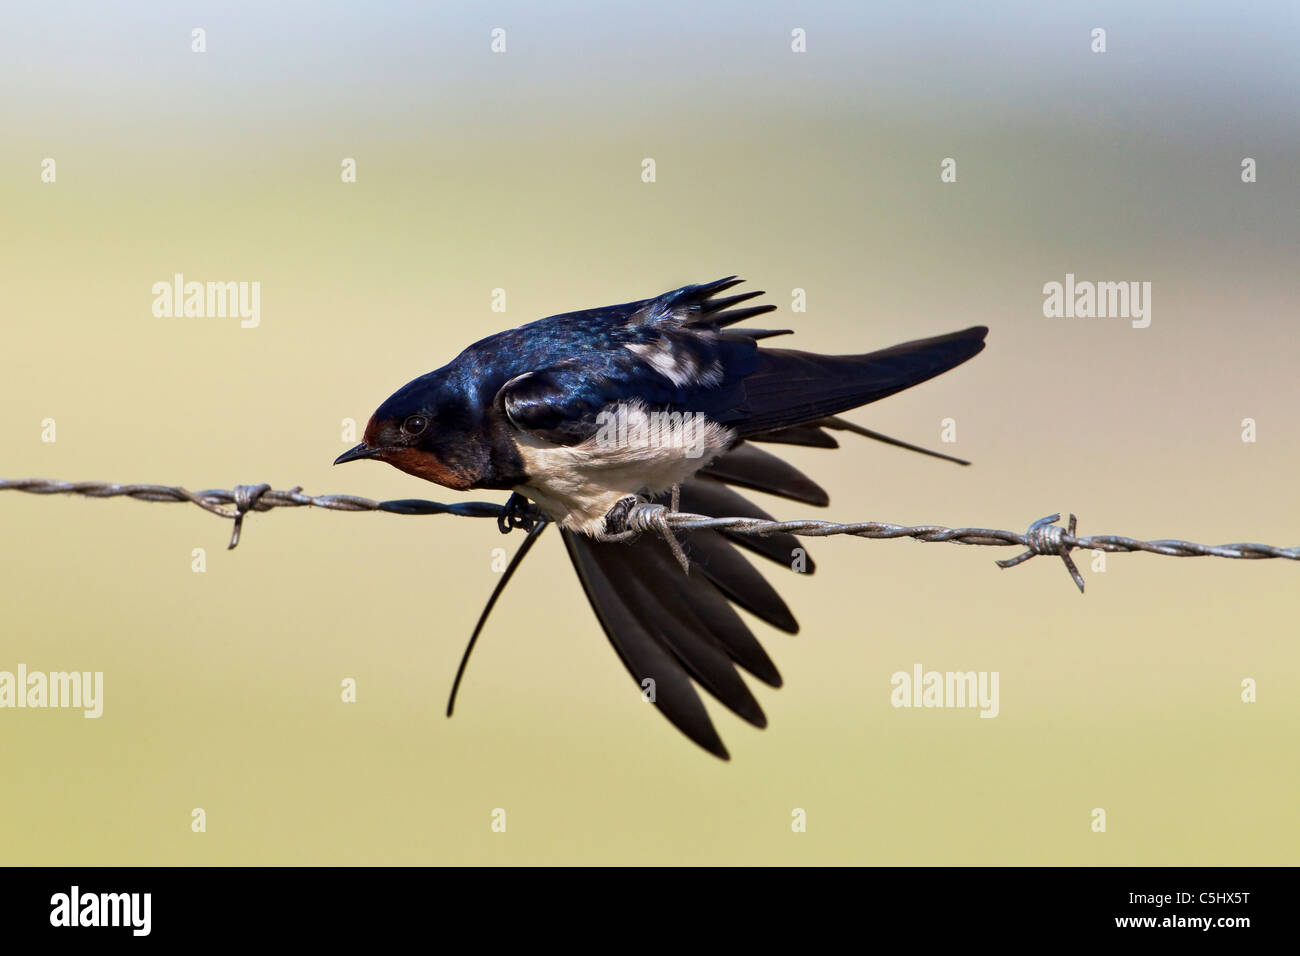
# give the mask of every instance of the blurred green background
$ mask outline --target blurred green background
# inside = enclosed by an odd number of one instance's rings
[[[1054,510],[1077,512],[1082,533],[1300,543],[1297,310],[1300,143],[1296,7],[1278,2],[1240,11],[1205,4],[911,5],[789,4],[236,4],[10,5],[0,12],[0,283],[5,295],[0,367],[1,475],[173,483],[195,489],[261,482],[377,497],[467,498],[374,464],[332,470],[346,417],[360,425],[392,390],[502,327],[738,273],[769,293],[798,348],[853,353],[983,322],[990,347],[967,367],[849,417],[931,447],[953,417],[966,470],[851,437],[840,451],[790,451],[832,494],[828,518],[1019,528]],[[804,627],[793,639],[755,623],[787,683],[755,690],[771,723],[762,733],[711,707],[733,761],[709,758],[645,705],[600,631],[554,533],[545,536],[495,612],[450,722],[441,715],[461,646],[495,581],[494,549],[517,546],[486,521],[287,511],[249,517],[240,549],[226,553],[228,526],[195,507],[0,495],[0,669],[104,671],[104,717],[88,721],[75,711],[0,710],[0,862],[33,864],[488,863],[1295,864],[1300,790],[1300,571],[1292,564],[1110,556],[1080,598],[1057,560],[999,571],[1010,551],[840,539],[814,542],[815,577],[771,572]],[[891,708],[890,674],[924,668],[1000,672],[1001,714]],[[1151,321],[1044,318],[1042,286],[1070,272],[1080,279],[1153,282]],[[179,272],[194,280],[261,282],[261,322],[153,317],[151,286]],[[789,314],[792,289],[807,290],[807,314]],[[1258,183],[1241,183],[1242,158],[1258,161]],[[1092,28],[1107,29],[1107,53],[1090,52]],[[1258,681],[1258,703],[1240,702],[1242,679]],[[939,182],[944,157],[957,159],[957,183]],[[357,680],[357,703],[340,702],[342,679]],[[207,833],[190,832],[193,807],[207,811]],[[357,183],[339,181],[343,158],[356,159]],[[192,573],[192,548],[206,548],[207,573]],[[490,311],[492,289],[507,290],[507,313]],[[807,811],[807,833],[791,833],[792,809]],[[57,182],[41,183],[43,158],[57,160]],[[1094,807],[1107,810],[1107,833],[1091,832]],[[807,30],[807,53],[791,52],[793,29]],[[493,809],[507,810],[507,833],[491,832]],[[56,419],[57,442],[41,442],[42,419]],[[1241,441],[1242,419],[1257,421],[1258,442]],[[768,499],[785,518],[814,510]],[[193,28],[206,29],[206,53],[191,52]]]

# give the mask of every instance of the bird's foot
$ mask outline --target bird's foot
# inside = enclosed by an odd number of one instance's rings
[[[634,508],[649,503],[637,496],[625,496],[617,501],[605,515],[603,530],[597,539],[612,542],[628,541],[638,536],[640,529],[629,527],[629,518]],[[646,529],[653,528],[661,536],[684,571],[689,573],[690,564],[682,545],[667,522],[665,506],[659,506],[649,517]],[[679,504],[679,489],[674,486],[670,511],[675,513]]]
[[[528,531],[532,531],[537,522],[537,513],[531,501],[521,494],[514,492],[502,508],[501,512],[497,519],[499,531],[503,534],[509,534],[511,530],[518,528]]]
[[[617,536],[622,536],[629,532],[628,519],[632,509],[641,504],[645,503],[644,499],[634,495],[628,495],[618,500],[605,515],[602,536],[607,538]]]

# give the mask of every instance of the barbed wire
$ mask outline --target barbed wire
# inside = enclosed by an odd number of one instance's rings
[[[1143,552],[1169,556],[1300,560],[1300,546],[1287,548],[1255,543],[1204,545],[1178,539],[1142,540],[1116,535],[1076,536],[1076,517],[1071,513],[1067,527],[1057,524],[1059,513],[1035,520],[1024,532],[982,528],[952,528],[934,525],[909,526],[873,521],[847,523],[810,519],[781,521],[741,517],[715,517],[679,511],[665,505],[646,502],[630,507],[621,521],[622,532],[606,536],[612,540],[627,539],[648,531],[663,535],[683,561],[674,533],[708,529],[735,534],[757,535],[788,534],[810,537],[846,535],[871,539],[909,538],[924,542],[946,542],[966,545],[1025,548],[1020,555],[995,562],[1002,568],[1011,568],[1038,556],[1060,556],[1081,593],[1086,583],[1070,555],[1072,550],[1093,550],[1112,553]],[[275,490],[267,483],[193,492],[182,487],[151,484],[123,484],[94,481],[73,482],[32,478],[28,479],[0,479],[0,491],[11,490],[42,495],[68,494],[94,498],[126,497],[149,502],[188,502],[233,522],[230,550],[239,544],[244,516],[251,511],[263,512],[282,507],[312,507],[351,512],[379,511],[407,515],[448,514],[469,517],[496,518],[503,532],[548,519],[534,509],[521,517],[517,503],[466,502],[447,504],[422,499],[376,500],[348,494],[307,495],[299,485],[289,490]]]
[[[189,502],[219,516],[233,520],[234,524],[228,549],[234,549],[239,543],[244,515],[249,511],[265,512],[277,507],[314,507],[342,511],[383,511],[400,514],[449,514],[473,517],[500,517],[502,506],[487,502],[469,502],[445,504],[420,499],[377,501],[364,497],[344,494],[306,495],[298,485],[288,490],[273,490],[269,484],[237,485],[233,490],[215,489],[193,492],[182,487],[151,484],[124,484],[96,481],[73,482],[34,478],[30,479],[0,479],[0,491],[13,490],[42,495],[68,494],[97,498],[128,497],[142,501],[172,503]]]

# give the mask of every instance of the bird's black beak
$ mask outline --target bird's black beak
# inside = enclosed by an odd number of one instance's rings
[[[363,459],[374,458],[378,456],[383,449],[368,445],[364,441],[340,455],[334,462],[335,465]]]

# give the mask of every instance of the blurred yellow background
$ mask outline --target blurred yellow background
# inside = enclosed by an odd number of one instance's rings
[[[1006,5],[986,16],[956,4],[868,13],[847,5],[470,6],[199,5],[132,3],[112,10],[55,4],[0,13],[3,346],[0,352],[0,476],[154,482],[199,489],[260,482],[384,498],[470,499],[375,464],[332,469],[346,417],[363,422],[389,392],[499,328],[738,273],[782,308],[768,323],[798,330],[783,346],[853,353],[980,323],[991,327],[987,352],[956,372],[847,417],[892,435],[937,447],[942,419],[953,417],[966,470],[849,436],[840,451],[789,451],[832,495],[828,511],[765,499],[776,515],[1016,528],[1053,511],[1077,512],[1082,533],[1297,544],[1300,165],[1295,11],[1280,3],[1240,18],[1199,5]],[[104,671],[104,714],[0,709],[0,862],[29,864],[482,863],[1295,864],[1300,783],[1300,568],[1288,563],[1111,555],[1080,597],[1057,560],[998,570],[1010,550],[837,539],[811,543],[819,572],[807,580],[766,567],[804,627],[793,639],[754,623],[787,683],[755,690],[771,724],[761,733],[711,706],[733,761],[714,761],[643,704],[587,606],[555,532],[545,535],[495,611],[450,722],[441,713],[463,643],[496,579],[493,549],[517,547],[488,521],[295,510],[250,516],[238,551],[225,552],[229,526],[191,506],[0,494],[0,669]],[[999,671],[1000,715],[890,707],[891,673],[928,669]],[[1042,286],[1069,273],[1081,279],[1152,282],[1152,321],[1044,318]],[[177,272],[192,280],[261,282],[261,320],[155,318],[151,286]],[[1094,26],[1108,28],[1108,53],[1089,51]],[[1241,183],[1241,158],[1258,160],[1259,182]],[[792,289],[807,290],[807,314],[790,314]],[[1258,703],[1240,702],[1242,679],[1258,681]],[[957,183],[939,182],[944,157],[957,159]],[[357,680],[357,703],[340,702],[342,679]],[[792,809],[807,810],[807,833],[791,833]],[[807,30],[807,53],[790,51],[792,29]],[[207,811],[207,832],[191,833],[192,808]],[[494,27],[506,29],[507,52],[489,51]],[[339,181],[346,157],[357,160],[357,183]],[[192,549],[206,548],[207,573],[192,572]],[[505,315],[489,310],[494,288],[507,291]],[[206,53],[191,52],[193,27],[206,29]],[[1095,807],[1107,810],[1107,833],[1090,830]],[[1242,419],[1257,421],[1258,442],[1242,442]],[[43,158],[56,159],[57,181],[41,182]]]

